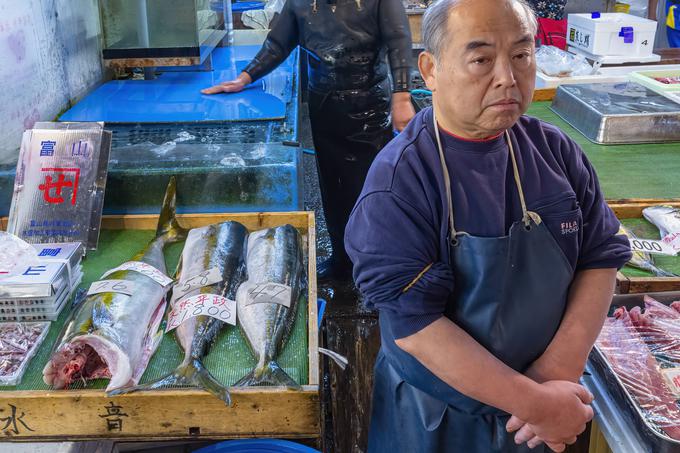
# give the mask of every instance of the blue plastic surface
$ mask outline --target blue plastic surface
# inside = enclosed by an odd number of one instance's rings
[[[319,451],[293,442],[283,440],[271,439],[246,439],[244,440],[225,441],[213,445],[196,450],[195,453],[287,453],[320,453]]]
[[[242,2],[236,2],[232,3],[232,12],[241,12],[250,10],[263,9],[264,7],[264,2],[256,1],[246,1]]]
[[[103,121],[109,123],[148,123],[224,121],[244,121],[282,119],[286,113],[286,105],[290,100],[292,83],[294,79],[294,62],[296,57],[293,53],[279,68],[261,80],[253,83],[240,93],[202,95],[199,90],[236,77],[259,50],[259,46],[218,47],[213,54],[213,72],[164,72],[153,80],[134,80],[112,81],[102,85],[61,116],[59,121]]]
[[[326,300],[322,298],[318,298],[317,303],[317,310],[318,318],[317,320],[318,324],[316,324],[320,327],[322,322],[325,311],[327,304]]]

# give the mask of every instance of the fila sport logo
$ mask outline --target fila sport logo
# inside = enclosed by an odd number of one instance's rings
[[[561,225],[561,234],[563,235],[567,235],[576,233],[580,230],[579,229],[578,221],[573,221],[569,222],[562,222]]]

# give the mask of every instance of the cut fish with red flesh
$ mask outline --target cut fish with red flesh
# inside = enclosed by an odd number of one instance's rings
[[[634,325],[629,312],[623,307],[616,310],[613,318],[607,318],[597,342],[598,347],[606,357],[608,361],[627,389],[633,396],[649,420],[655,424],[669,436],[680,441],[680,410],[677,405],[675,397],[666,384],[660,372],[660,367]]]

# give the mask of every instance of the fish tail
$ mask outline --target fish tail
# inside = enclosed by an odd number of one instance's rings
[[[285,386],[294,390],[302,390],[301,386],[286,373],[274,360],[263,366],[258,366],[250,373],[237,382],[234,386],[260,386],[264,385],[279,386]]]
[[[172,176],[168,184],[165,195],[158,222],[156,233],[156,237],[164,237],[166,243],[178,242],[186,238],[188,230],[180,226],[176,218],[176,177]]]
[[[208,391],[231,407],[231,398],[228,389],[215,379],[198,358],[181,365],[171,373],[153,382],[135,386],[118,389],[107,393],[108,396],[114,396],[138,391],[151,390],[180,386],[189,385],[204,389]]]

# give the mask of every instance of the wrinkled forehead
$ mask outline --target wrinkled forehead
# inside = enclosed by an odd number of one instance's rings
[[[513,45],[520,42],[532,41],[536,31],[536,24],[533,16],[526,6],[513,0],[465,0],[450,10],[447,25],[447,45],[465,49],[471,42],[486,42],[494,46]]]

